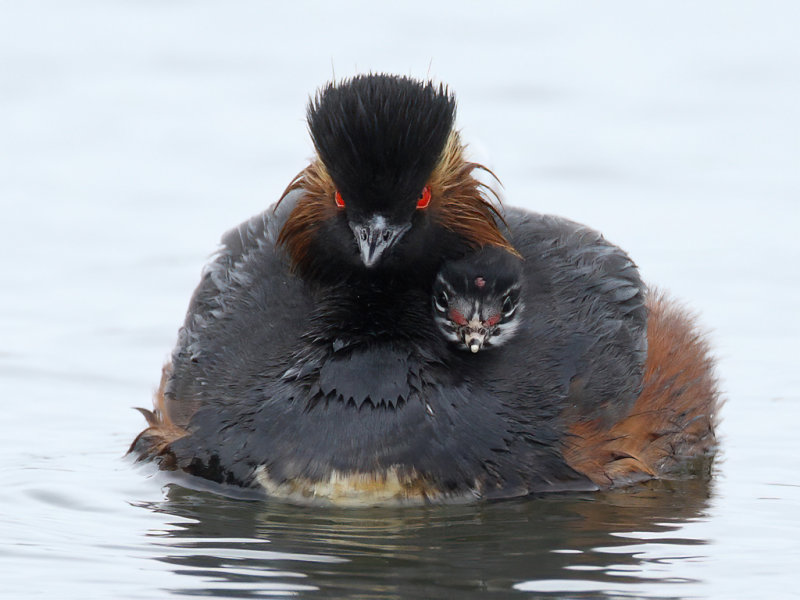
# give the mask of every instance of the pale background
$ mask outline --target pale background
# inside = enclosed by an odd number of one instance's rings
[[[681,564],[666,575],[700,580],[683,588],[645,587],[646,593],[716,597],[791,596],[800,562],[799,367],[800,159],[800,5],[795,2],[408,2],[392,6],[374,2],[308,3],[148,1],[0,1],[0,460],[0,548],[5,555],[0,596],[19,597],[38,590],[53,597],[149,596],[180,577],[164,567],[153,571],[143,532],[162,527],[159,514],[136,507],[137,502],[162,499],[161,484],[119,459],[144,421],[130,406],[147,406],[199,273],[223,232],[272,203],[312,153],[303,118],[308,95],[328,80],[373,69],[447,82],[459,98],[458,124],[474,156],[499,174],[506,203],[558,214],[592,225],[631,254],[646,279],[670,291],[699,313],[719,356],[719,373],[727,400],[721,429],[723,449],[710,510],[703,520],[685,526],[706,544],[704,560]],[[76,555],[101,562],[102,570],[73,564]]]

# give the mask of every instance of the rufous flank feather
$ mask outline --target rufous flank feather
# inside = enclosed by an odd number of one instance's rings
[[[647,301],[649,312],[647,331],[648,348],[643,389],[632,410],[626,418],[610,426],[604,426],[598,421],[578,421],[571,425],[564,452],[568,463],[603,488],[644,479],[666,477],[680,469],[685,461],[712,454],[716,446],[715,428],[720,401],[717,379],[714,374],[714,361],[705,338],[696,325],[695,319],[673,300],[658,291],[650,290]]]
[[[187,431],[174,423],[169,416],[164,393],[171,370],[171,364],[167,363],[162,369],[162,374],[159,386],[154,398],[154,410],[138,409],[144,416],[148,425],[133,441],[128,451],[136,454],[141,458],[161,457],[168,462],[172,459],[171,455],[167,452],[169,444],[186,435]],[[170,468],[169,464],[162,464],[162,468]]]

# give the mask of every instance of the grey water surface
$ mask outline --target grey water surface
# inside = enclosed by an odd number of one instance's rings
[[[367,2],[307,3],[114,0],[0,2],[0,597],[77,599],[206,596],[233,598],[791,598],[800,596],[800,360],[800,239],[800,5],[790,0],[766,2],[410,2],[394,5]],[[458,123],[473,155],[501,177],[505,202],[586,222],[631,253],[645,277],[697,310],[719,358],[719,377],[727,400],[720,429],[721,451],[711,479],[653,483],[623,490],[470,506],[336,510],[232,499],[188,487],[123,458],[128,444],[145,423],[131,407],[148,405],[203,264],[224,231],[271,204],[312,153],[302,118],[309,93],[331,78],[370,70],[432,77],[450,84],[460,102]]]

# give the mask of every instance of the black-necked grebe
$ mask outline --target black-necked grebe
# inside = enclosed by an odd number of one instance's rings
[[[467,501],[563,490],[590,490],[668,474],[687,459],[713,452],[717,390],[709,351],[687,316],[662,297],[648,293],[632,260],[597,232],[561,218],[496,207],[475,172],[483,167],[468,161],[454,124],[455,100],[446,88],[393,75],[365,75],[325,86],[308,107],[308,124],[317,155],[293,181],[277,205],[227,233],[193,296],[152,412],[144,410],[150,426],[135,439],[131,450],[141,458],[156,458],[162,468],[177,469],[217,482],[264,490],[273,497],[344,504]],[[437,274],[483,252],[519,257],[515,274],[523,286],[500,291],[500,318],[513,325],[513,336],[493,332],[496,349],[475,354],[454,348],[436,322]]]

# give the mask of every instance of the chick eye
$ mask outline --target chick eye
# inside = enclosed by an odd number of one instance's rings
[[[442,290],[436,294],[434,298],[435,303],[437,308],[442,311],[446,310],[448,302],[448,298],[447,293],[443,290]]]
[[[502,311],[505,316],[514,311],[515,304],[510,295],[507,295],[504,300],[502,307]]]
[[[425,186],[422,190],[419,196],[417,203],[416,208],[421,210],[425,209],[429,206],[431,199],[431,190],[430,186]]]
[[[338,189],[335,193],[335,203],[338,208],[343,208],[345,207],[345,203]]]

